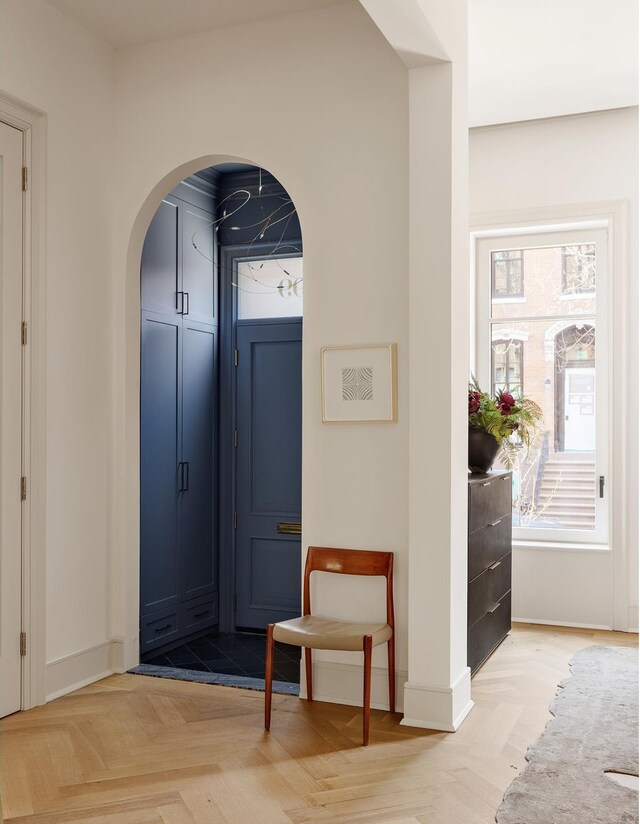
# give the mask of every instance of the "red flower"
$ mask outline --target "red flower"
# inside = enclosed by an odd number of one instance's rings
[[[519,423],[516,422],[509,425],[508,428],[512,431],[516,431],[519,427]]]
[[[508,392],[500,392],[498,400],[498,406],[502,406],[505,405],[511,408],[511,407],[515,406],[516,402],[512,394]]]
[[[507,416],[511,414],[512,408],[509,404],[505,403],[500,403],[499,405],[498,403],[498,408],[503,416]]]
[[[474,392],[469,392],[468,400],[469,414],[475,413],[479,410],[480,404],[480,393],[476,391]]]

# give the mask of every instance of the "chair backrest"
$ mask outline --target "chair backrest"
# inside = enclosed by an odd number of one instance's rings
[[[319,571],[331,573],[353,575],[381,576],[386,578],[386,592],[387,622],[392,628],[394,624],[393,585],[393,570],[394,554],[389,552],[320,547],[308,547],[304,577],[303,600],[303,615],[311,615],[310,590],[310,576],[313,571]]]

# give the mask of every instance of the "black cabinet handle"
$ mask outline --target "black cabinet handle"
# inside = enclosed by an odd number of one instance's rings
[[[176,312],[179,314],[183,314],[184,306],[184,292],[179,290],[176,294]]]
[[[183,462],[183,491],[185,492],[189,490],[189,462]]]
[[[164,626],[156,628],[155,627],[155,632],[157,633],[171,628],[172,625],[169,623]]]
[[[182,314],[184,315],[188,315],[190,310],[189,293],[184,291],[183,295]]]

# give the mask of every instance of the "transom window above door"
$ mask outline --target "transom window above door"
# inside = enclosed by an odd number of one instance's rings
[[[303,313],[303,256],[285,257],[270,256],[265,258],[253,257],[237,262],[234,285],[237,289],[238,311],[238,320],[286,317],[301,317]]]
[[[528,234],[511,232],[505,235],[477,238],[477,332],[475,373],[481,385],[495,393],[504,391],[529,397],[543,409],[543,419],[528,455],[523,447],[513,464],[513,520],[516,538],[604,543],[608,542],[608,507],[605,493],[609,445],[607,381],[608,334],[607,323],[607,232],[602,228]]]

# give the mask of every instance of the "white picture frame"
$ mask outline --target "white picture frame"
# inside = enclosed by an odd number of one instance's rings
[[[322,399],[322,422],[327,423],[397,423],[397,344],[392,344],[329,346],[321,347]]]

